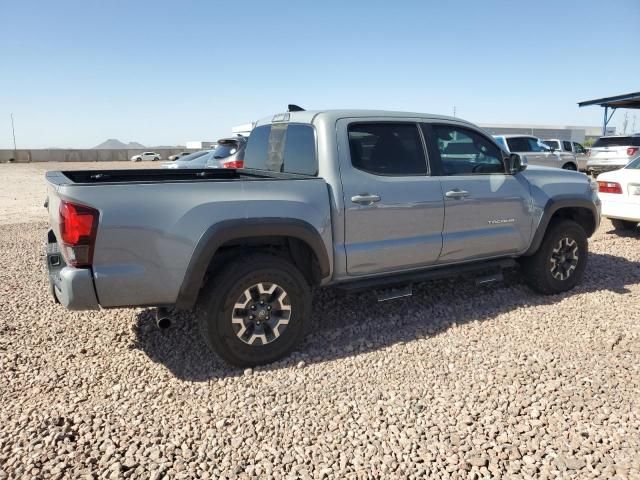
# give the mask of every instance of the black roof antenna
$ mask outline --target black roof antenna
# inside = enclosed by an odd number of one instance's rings
[[[293,104],[289,104],[288,107],[288,112],[292,112],[305,111],[305,109],[297,105]]]

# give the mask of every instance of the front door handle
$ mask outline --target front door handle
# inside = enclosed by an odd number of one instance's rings
[[[355,203],[366,205],[369,205],[375,202],[379,202],[382,198],[378,195],[374,194],[360,194],[351,197],[351,201]]]
[[[459,199],[464,198],[469,196],[469,192],[462,190],[458,189],[454,189],[445,193],[445,197]]]

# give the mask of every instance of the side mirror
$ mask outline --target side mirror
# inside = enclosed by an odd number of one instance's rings
[[[506,159],[507,168],[508,174],[514,175],[526,169],[528,163],[520,157],[521,156],[512,152]]]

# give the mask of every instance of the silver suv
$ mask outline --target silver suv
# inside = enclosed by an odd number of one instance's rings
[[[523,161],[529,164],[549,167],[553,167],[576,171],[578,170],[578,165],[575,154],[571,153],[559,151],[555,151],[538,138],[533,136],[525,135],[494,135],[494,140],[510,153],[517,153]]]
[[[640,134],[635,134],[624,136],[607,136],[599,138],[592,146],[587,164],[587,171],[591,174],[598,174],[607,171],[616,170],[622,168],[628,164],[633,158],[637,156],[640,150]]]

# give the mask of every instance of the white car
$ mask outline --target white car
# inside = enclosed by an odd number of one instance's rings
[[[640,222],[640,155],[623,168],[603,173],[597,177],[598,187],[598,195],[602,203],[602,216],[611,219],[614,227],[619,230],[634,230]]]
[[[144,153],[137,155],[132,156],[130,160],[134,162],[137,162],[145,160],[158,161],[161,159],[160,155],[154,152],[144,152]]]

